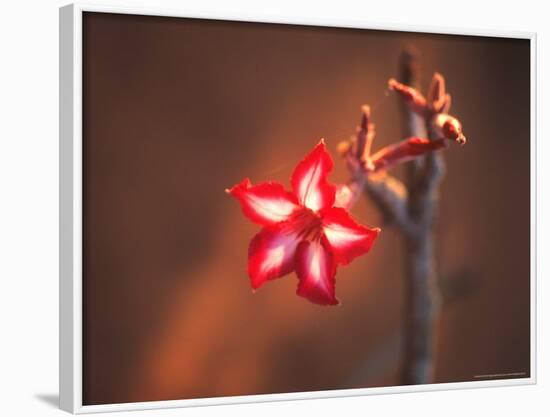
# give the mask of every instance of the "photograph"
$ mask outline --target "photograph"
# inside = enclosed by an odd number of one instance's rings
[[[83,406],[298,393],[330,393],[387,387],[436,386],[447,383],[532,382],[532,249],[532,42],[527,38],[228,20],[110,12],[82,12],[81,100],[82,274],[82,353],[82,402]]]

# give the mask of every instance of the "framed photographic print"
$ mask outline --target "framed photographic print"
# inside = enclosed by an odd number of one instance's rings
[[[62,409],[75,413],[330,397],[535,383],[535,34],[492,33],[346,22],[248,18],[78,5],[60,8],[60,400]]]

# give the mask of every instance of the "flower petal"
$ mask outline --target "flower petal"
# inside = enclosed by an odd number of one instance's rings
[[[335,284],[336,264],[334,261],[333,256],[324,240],[315,240],[311,241],[302,241],[298,246],[296,251],[295,264],[296,272],[300,280],[297,292],[298,295],[306,298],[314,303],[324,305],[336,305],[340,303],[335,296]]]
[[[282,223],[277,225],[264,227],[251,241],[249,247],[249,253],[248,272],[251,280],[251,284],[254,289],[258,288],[266,281],[284,276],[294,270],[294,262],[296,247],[301,240],[298,236],[297,232],[288,227],[288,223]]]
[[[377,228],[369,228],[356,223],[345,209],[334,207],[323,212],[323,231],[329,246],[334,255],[336,262],[345,265],[349,263],[355,258],[368,252],[381,229]]]
[[[286,221],[299,207],[293,194],[284,190],[283,185],[273,182],[268,182],[262,183],[252,186],[249,179],[247,178],[240,183],[226,191],[240,201],[243,213],[254,222],[261,225],[271,225],[282,221]]]
[[[322,139],[309,155],[296,166],[291,179],[292,188],[300,203],[314,211],[318,211],[322,209],[333,205],[335,196],[335,187],[327,182],[327,175],[332,171],[333,163],[331,156],[327,151],[323,140]]]

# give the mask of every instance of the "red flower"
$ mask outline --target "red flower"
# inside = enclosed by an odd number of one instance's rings
[[[322,139],[309,155],[297,165],[291,178],[292,192],[287,192],[281,184],[273,182],[265,182],[253,186],[248,178],[226,191],[239,200],[244,214],[251,220],[264,228],[250,241],[248,271],[252,286],[255,290],[267,281],[281,277],[295,271],[299,279],[297,294],[317,304],[330,305],[340,304],[335,295],[335,273],[338,265],[346,265],[355,258],[368,252],[381,229],[364,227],[355,222],[344,208],[335,206],[335,187],[326,180],[333,167],[332,160]]]

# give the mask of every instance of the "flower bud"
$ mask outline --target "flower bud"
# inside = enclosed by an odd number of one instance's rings
[[[462,126],[460,122],[454,117],[450,115],[446,114],[436,114],[433,118],[432,123],[432,127],[436,135],[439,137],[454,141],[462,145],[466,143],[466,139],[462,131]]]
[[[426,100],[423,95],[413,88],[405,85],[392,78],[388,82],[388,87],[392,90],[399,94],[400,96],[410,108],[413,111],[421,116],[425,116],[427,111],[427,105]]]

